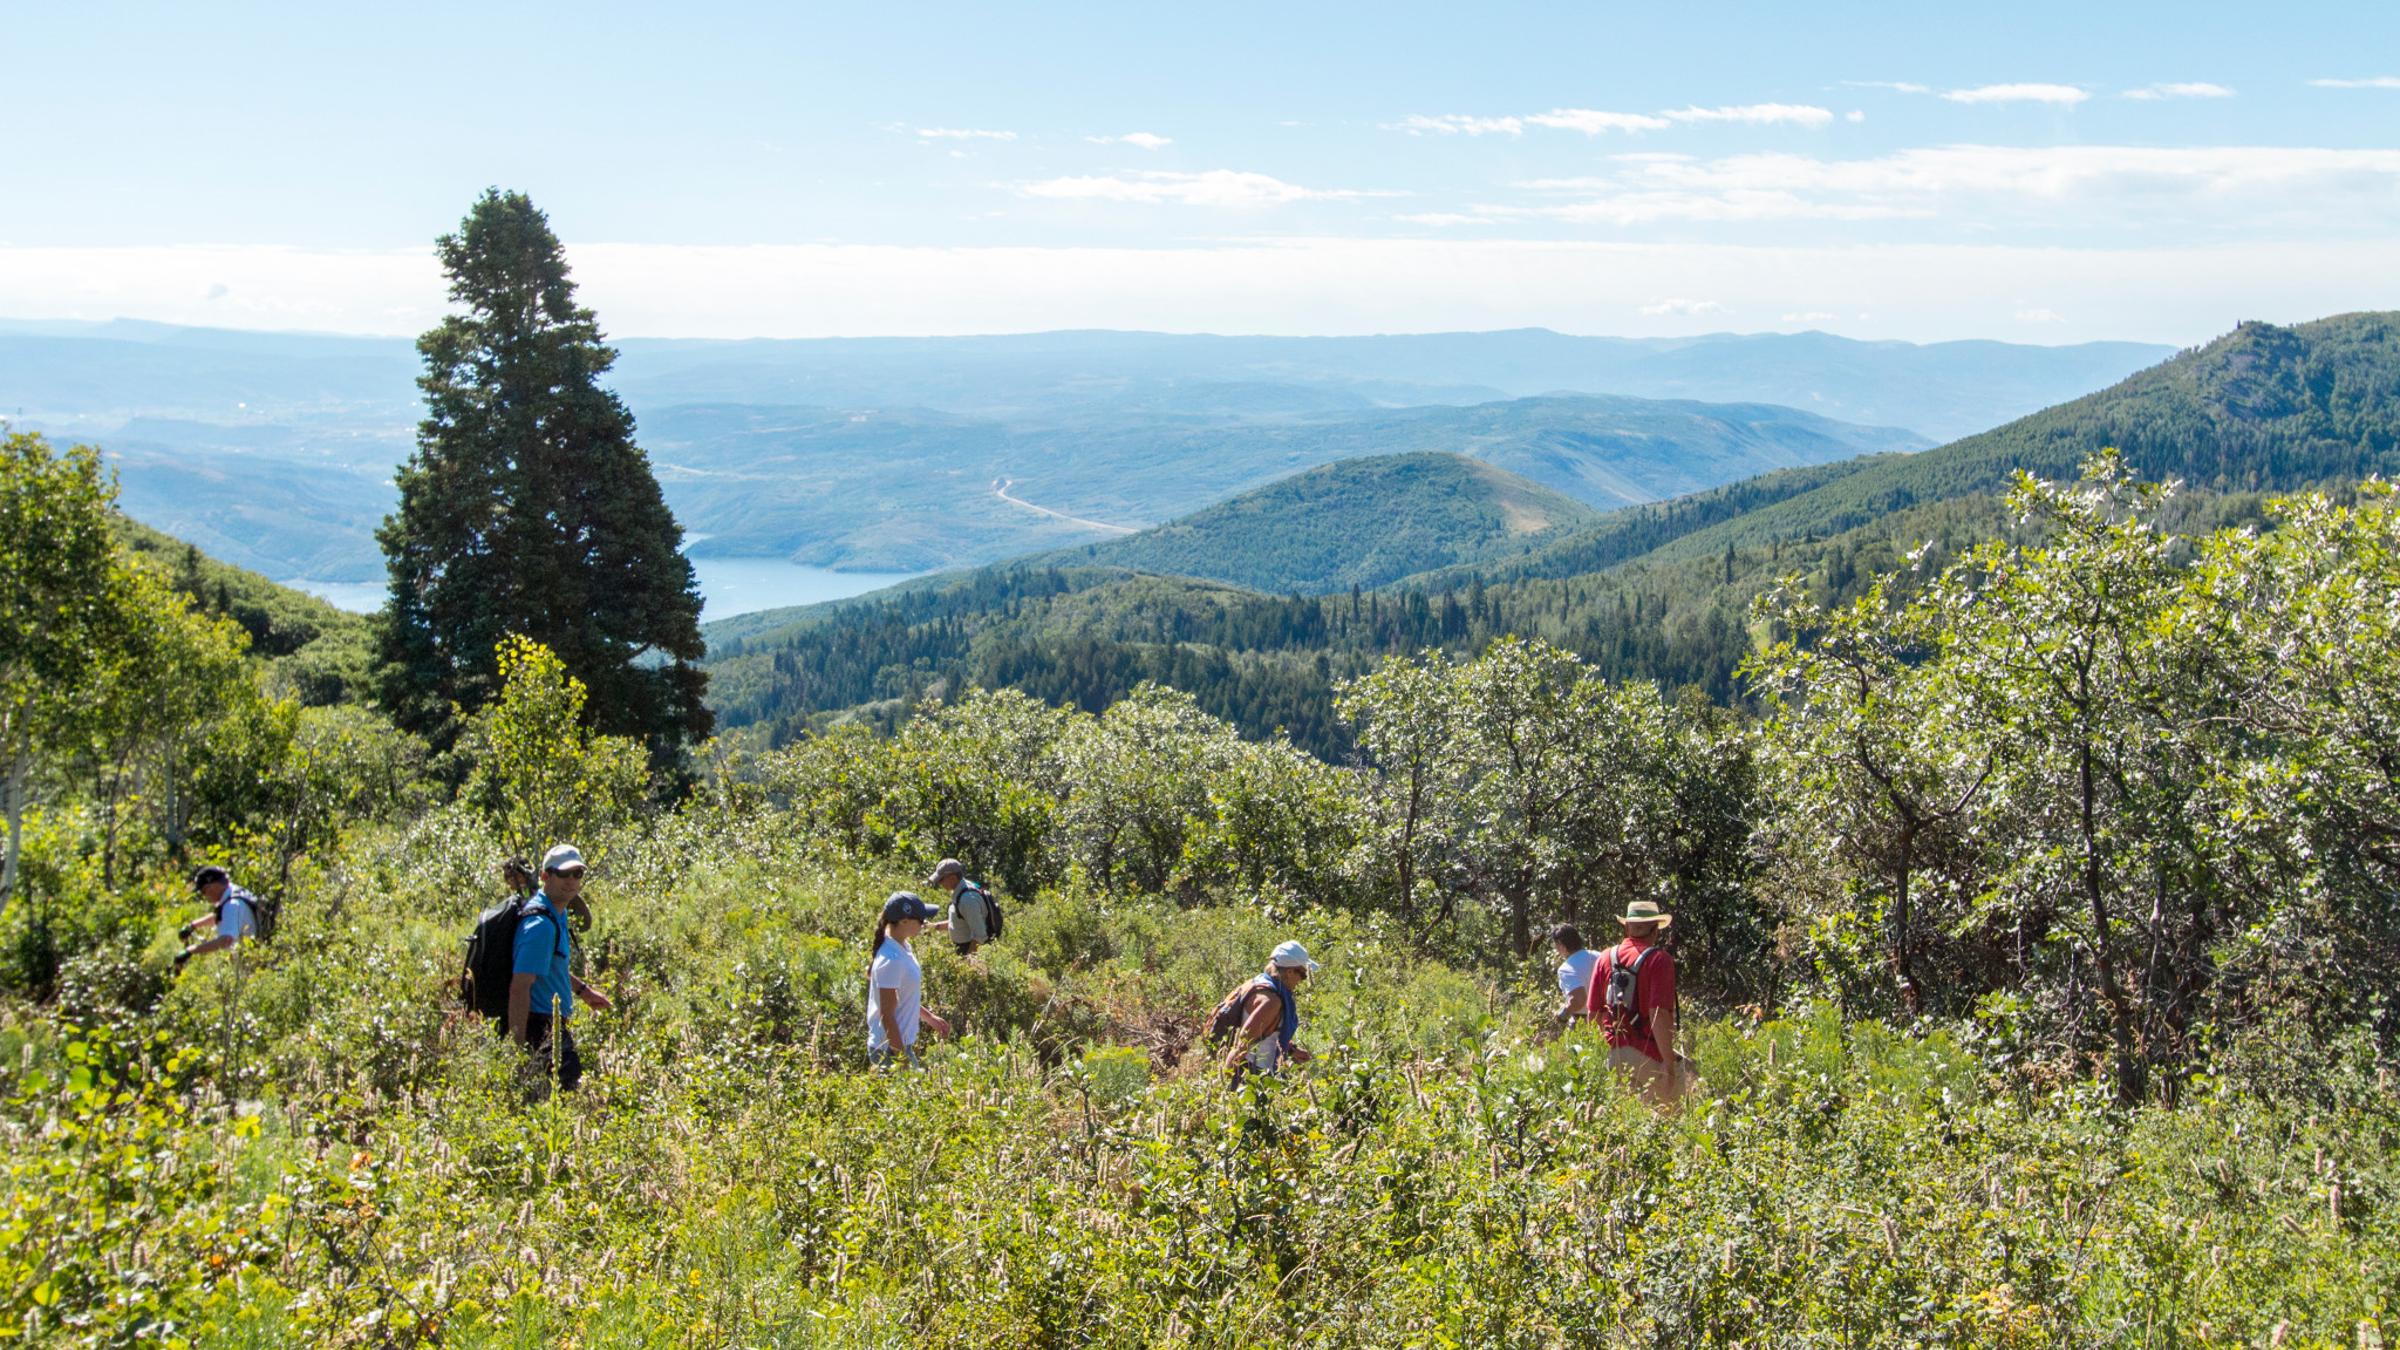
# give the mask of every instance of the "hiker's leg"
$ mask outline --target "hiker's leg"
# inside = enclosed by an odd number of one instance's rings
[[[559,1032],[559,1055],[557,1067],[557,1077],[560,1088],[570,1092],[577,1090],[584,1071],[584,1065],[570,1027],[562,1027]]]
[[[525,1056],[520,1073],[530,1103],[539,1103],[548,1097],[552,1088],[552,1050],[551,1041],[552,1016],[544,1013],[528,1013],[526,1024],[526,1041],[523,1052]]]
[[[1609,1067],[1623,1075],[1631,1086],[1653,1100],[1659,1100],[1663,1076],[1662,1065],[1631,1045],[1611,1048],[1608,1061]]]

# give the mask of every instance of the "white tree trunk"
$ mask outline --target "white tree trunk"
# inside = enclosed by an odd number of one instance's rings
[[[5,916],[17,897],[22,834],[22,822],[29,755],[20,747],[11,756],[6,782],[7,837],[4,863],[0,863],[0,916]]]

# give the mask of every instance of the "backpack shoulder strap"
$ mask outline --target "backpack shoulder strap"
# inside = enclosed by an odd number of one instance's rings
[[[1282,1003],[1281,993],[1271,980],[1264,977],[1254,977],[1244,985],[1238,996],[1239,1015],[1237,1025],[1246,1025],[1248,1012],[1255,997],[1263,995],[1274,1001],[1280,1022]]]
[[[555,902],[537,892],[537,896],[541,902],[539,914],[550,921],[553,927],[553,957],[563,958],[567,955],[564,949],[566,916],[555,907]],[[533,899],[529,898],[518,906],[518,924],[520,928],[525,919],[536,916],[536,911]]]

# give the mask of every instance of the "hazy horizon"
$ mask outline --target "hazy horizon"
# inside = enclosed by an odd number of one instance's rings
[[[1572,331],[1533,323],[1483,328],[1403,329],[1345,332],[1282,332],[1160,328],[1063,327],[955,332],[701,335],[611,330],[603,315],[602,328],[607,342],[823,342],[891,342],[1029,338],[1084,335],[1281,340],[1467,337],[1517,333],[1543,333],[1565,338],[1636,342],[1694,342],[1712,339],[1818,335],[1860,343],[1892,342],[1922,347],[1959,342],[1998,342],[2016,346],[2061,348],[2110,343],[2190,346],[2218,333],[2180,340],[2106,336],[2055,340],[1970,334],[1922,339],[1869,337],[1825,327],[1702,330],[1678,334]],[[303,338],[413,341],[423,330],[351,330],[295,327],[248,327],[232,324],[175,322],[125,314],[96,318],[0,313],[0,333],[46,326],[102,328],[119,324]],[[2244,315],[2226,321],[2219,333],[2261,316]],[[2272,322],[2300,322],[2332,316],[2325,314]]]

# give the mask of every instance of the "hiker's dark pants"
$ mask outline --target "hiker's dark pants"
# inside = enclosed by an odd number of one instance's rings
[[[577,1090],[583,1071],[583,1065],[569,1026],[563,1023],[557,1026],[557,1043],[555,1057],[552,1052],[551,1040],[554,1018],[549,1014],[529,1013],[527,1023],[527,1053],[539,1062],[545,1075],[555,1069],[556,1082],[561,1089],[571,1091]]]

